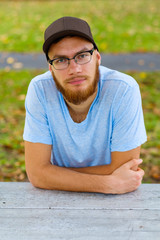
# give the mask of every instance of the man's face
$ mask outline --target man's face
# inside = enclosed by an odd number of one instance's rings
[[[99,78],[99,72],[98,68],[100,63],[100,55],[96,49],[92,56],[91,61],[83,65],[76,64],[74,60],[71,60],[69,65],[67,69],[61,70],[56,70],[53,66],[49,65],[49,68],[53,76],[57,88],[62,94],[67,101],[77,105],[85,101],[97,91],[97,85]],[[85,39],[78,37],[66,37],[57,43],[52,45],[51,46],[48,55],[51,60],[55,58],[64,56],[70,58],[74,57],[78,53],[82,51],[87,51],[93,49],[93,44]]]

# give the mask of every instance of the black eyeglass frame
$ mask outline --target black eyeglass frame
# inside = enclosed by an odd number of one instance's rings
[[[56,58],[51,60],[50,59],[48,60],[49,64],[50,64],[57,70],[64,70],[62,69],[56,69],[54,65],[53,64],[54,61],[58,59],[62,59],[63,58],[68,60],[68,66],[65,68],[63,69],[65,69],[69,66],[70,62],[70,60],[74,59],[75,62],[80,65],[83,65],[91,61],[91,58],[90,61],[87,62],[82,64],[76,62],[75,58],[79,55],[85,53],[90,53],[91,57],[92,56],[95,49],[95,48],[94,46],[91,50],[83,51],[76,54],[73,58],[61,57]]]

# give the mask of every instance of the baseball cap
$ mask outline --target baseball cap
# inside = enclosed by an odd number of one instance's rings
[[[93,43],[94,47],[98,50],[98,48],[95,42],[94,41],[90,28],[87,22],[79,18],[67,16],[58,19],[48,26],[49,27],[45,30],[44,39],[43,50],[46,55],[48,54],[48,51],[52,43],[57,40],[64,37],[69,36],[77,36],[82,37],[88,40]]]

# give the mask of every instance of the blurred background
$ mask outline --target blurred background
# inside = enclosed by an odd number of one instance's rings
[[[0,1],[0,102],[0,181],[27,181],[27,177],[25,171],[23,133],[25,114],[24,103],[28,85],[33,77],[47,70],[46,66],[39,67],[37,56],[41,57],[44,31],[49,24],[58,18],[65,16],[72,16],[79,17],[87,21],[91,27],[93,35],[101,53],[105,56],[114,57],[128,56],[128,62],[134,56],[144,56],[137,59],[137,64],[140,68],[132,68],[125,71],[136,79],[140,87],[142,96],[145,123],[148,137],[148,141],[142,146],[141,157],[144,160],[142,166],[146,173],[143,182],[146,183],[160,183],[160,59],[160,0],[118,0],[100,0],[48,1],[4,1]],[[34,68],[29,68],[20,59],[16,59],[16,54],[20,54],[22,58],[26,56],[32,56]],[[154,69],[154,60],[150,61],[149,67],[144,70],[145,60],[151,57],[157,58],[158,68]],[[124,71],[126,62],[124,62],[124,68],[118,70]],[[114,60],[112,68],[115,69]]]

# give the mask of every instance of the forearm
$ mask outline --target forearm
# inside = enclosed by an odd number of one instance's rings
[[[33,173],[35,174],[28,173],[29,178],[31,182],[35,187],[53,190],[75,191],[82,192],[96,192],[107,193],[111,193],[111,187],[110,189],[111,183],[110,179],[111,180],[109,176],[101,176],[81,173],[74,171],[61,167],[50,165],[48,165],[40,169]]]
[[[132,168],[140,164],[142,160],[135,160],[135,159],[123,165],[112,173],[111,175],[101,175],[87,174],[81,173],[61,167],[55,166],[49,164],[38,170],[36,169],[31,175],[31,171],[28,175],[31,182],[35,187],[53,190],[73,191],[80,192],[93,192],[110,194],[111,193],[116,194],[120,194],[128,192],[133,191],[138,188],[141,183],[144,172],[140,167],[137,171],[133,171]]]
[[[81,173],[67,169],[66,168],[49,165],[45,167],[38,173],[34,174],[34,179],[33,177],[30,179],[33,185],[40,188],[52,190],[74,191],[77,192],[93,192],[109,194],[120,194],[136,190],[141,183],[144,172],[140,167],[137,171],[130,170],[133,166],[142,163],[138,160],[135,159],[123,165],[112,173],[111,175],[101,175],[87,174]]]
[[[68,168],[68,169],[81,173],[89,174],[102,175],[108,175],[112,173],[115,169],[113,165],[109,164],[109,165],[93,166],[89,167],[77,168]]]
[[[89,174],[80,173],[66,168],[53,165],[50,163],[50,159],[52,147],[53,146],[39,143],[33,143],[25,141],[25,157],[26,169],[28,177],[31,183],[36,187],[47,189],[71,191],[90,192],[105,192],[110,193],[110,188],[111,184],[109,176],[101,176]]]
[[[51,150],[52,146],[38,143],[25,142],[25,155],[26,169],[30,182],[36,187],[53,190],[75,191],[84,192],[116,193],[123,193],[134,190],[138,187],[141,182],[144,173],[141,169],[132,171],[142,162],[135,159],[124,164],[126,162],[131,158],[132,158],[133,154],[128,155],[127,153],[113,153],[112,157],[112,161],[110,165],[92,167],[77,169],[70,169],[53,165],[50,162]],[[107,171],[113,171],[112,174],[107,175]],[[119,164],[122,166],[118,168]],[[135,150],[131,151],[135,153]],[[117,170],[113,170],[117,168]],[[84,172],[77,172],[82,171]]]

